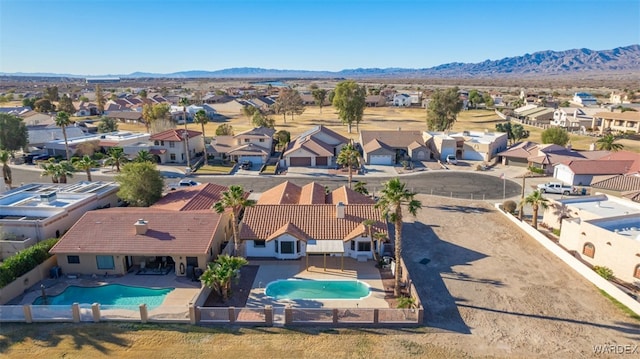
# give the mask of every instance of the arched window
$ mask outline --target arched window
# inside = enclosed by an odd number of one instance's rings
[[[640,279],[640,264],[638,265],[636,265],[633,276],[636,278]]]
[[[583,247],[582,254],[583,254],[591,258],[594,258],[595,252],[595,248],[593,244],[588,242],[586,243],[585,243]]]

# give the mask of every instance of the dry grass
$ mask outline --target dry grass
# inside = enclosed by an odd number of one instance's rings
[[[366,108],[363,120],[359,126],[360,130],[395,130],[399,128],[403,130],[417,130],[422,131],[426,130],[426,111],[421,108],[378,107],[378,108]],[[357,140],[359,136],[354,125],[351,133],[347,133],[347,127],[341,124],[336,111],[331,107],[325,107],[320,114],[319,107],[307,107],[304,113],[295,117],[293,122],[288,115],[286,124],[281,116],[274,116],[276,123],[276,129],[289,131],[293,137],[307,130],[311,127],[321,124],[347,137]],[[500,118],[491,110],[471,110],[461,112],[453,128],[454,131],[472,130],[481,131],[487,130],[494,131],[496,124],[501,122]],[[230,124],[236,133],[253,128],[247,118],[239,114],[223,113],[230,118],[226,123]],[[595,137],[571,135],[571,143],[574,148],[580,150],[588,150],[590,144],[595,141]],[[640,152],[640,141],[629,139],[624,139],[619,141],[624,145],[626,150]],[[535,127],[526,126],[530,133],[530,141],[541,142],[542,129]],[[204,126],[207,136],[214,136],[216,128],[222,123],[212,122]],[[123,130],[145,131],[143,125],[119,124],[119,128]],[[189,123],[188,128],[193,130],[200,131],[200,125]]]

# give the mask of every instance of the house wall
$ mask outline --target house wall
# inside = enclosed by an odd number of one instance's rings
[[[61,268],[64,275],[71,274],[89,274],[104,275],[105,273],[111,275],[122,275],[126,274],[125,255],[113,255],[115,268],[112,270],[98,269],[97,266],[96,254],[77,254],[57,253],[58,265]],[[68,263],[68,255],[78,255],[79,259],[79,263]]]
[[[0,261],[14,255],[18,252],[32,246],[37,243],[36,239],[32,237],[28,237],[23,239],[13,239],[9,237],[0,238]]]
[[[434,144],[440,153],[440,161],[446,161],[446,157],[451,154],[454,155],[456,154],[456,149],[457,141],[452,138],[446,138],[439,136],[434,136],[433,138]]]
[[[246,240],[245,243],[245,252],[247,257],[275,257],[275,245],[276,241],[274,240],[269,241],[265,242],[265,247],[256,247],[253,240]]]
[[[358,243],[372,243],[368,237],[358,237],[354,239],[345,243],[344,249],[345,251],[344,255],[356,259],[359,257],[364,256],[368,259],[373,259],[373,254],[371,250],[367,251],[358,251]],[[352,250],[351,242],[355,243]],[[374,246],[375,249],[375,243]]]
[[[624,281],[631,283],[639,283],[640,279],[633,277],[636,265],[640,265],[640,257],[635,254],[640,254],[640,241],[633,238],[621,235],[599,227],[588,222],[577,219],[571,219],[563,222],[560,238],[560,244],[569,250],[575,251],[577,257],[593,266],[597,265],[601,266],[605,266],[611,269],[616,277]],[[583,254],[583,248],[586,242],[592,243],[595,248],[594,258],[592,258]]]

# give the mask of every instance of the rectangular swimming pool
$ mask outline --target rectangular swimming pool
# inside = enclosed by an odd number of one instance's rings
[[[142,304],[146,304],[149,309],[155,308],[162,304],[167,294],[174,290],[174,288],[151,288],[127,286],[118,284],[110,284],[96,287],[91,287],[69,286],[60,294],[53,296],[39,297],[34,300],[33,305],[72,305],[73,303],[88,304],[99,303],[103,305],[124,306],[136,306]]]
[[[369,285],[358,280],[278,280],[268,284],[265,290],[266,295],[275,299],[316,299],[320,300],[331,299],[361,299],[367,297],[370,293]]]

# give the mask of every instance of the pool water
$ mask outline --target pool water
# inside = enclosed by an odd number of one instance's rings
[[[102,305],[125,306],[137,306],[144,303],[150,310],[162,304],[167,294],[174,290],[174,288],[168,288],[158,289],[128,286],[116,284],[111,284],[95,287],[68,286],[61,294],[54,296],[46,296],[46,305],[70,305],[74,303],[87,304],[99,303]],[[33,302],[34,305],[45,305],[42,295]]]
[[[357,280],[341,281],[313,280],[279,280],[269,283],[266,288],[265,294],[270,297],[277,299],[361,299],[368,296],[370,292],[369,286],[367,284]]]

